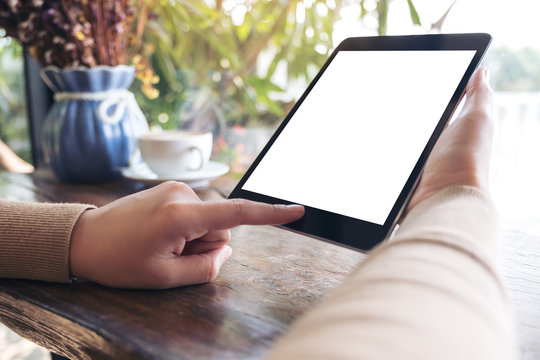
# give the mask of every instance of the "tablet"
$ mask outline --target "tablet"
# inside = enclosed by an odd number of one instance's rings
[[[231,194],[229,198],[243,198],[275,204],[302,204],[306,210],[304,218],[283,227],[312,236],[361,250],[369,250],[390,234],[416,185],[428,156],[464,93],[467,82],[480,62],[491,40],[489,34],[439,34],[425,35],[348,38],[338,46],[266,145]]]

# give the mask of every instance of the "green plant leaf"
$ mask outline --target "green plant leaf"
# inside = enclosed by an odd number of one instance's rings
[[[414,25],[418,25],[421,26],[421,23],[420,18],[418,14],[412,1],[413,0],[407,0],[408,5],[411,19]]]

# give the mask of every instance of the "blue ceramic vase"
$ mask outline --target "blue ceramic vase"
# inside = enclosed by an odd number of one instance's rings
[[[49,165],[60,180],[68,182],[91,183],[111,180],[121,177],[119,169],[141,161],[137,140],[139,136],[148,132],[148,124],[136,102],[132,93],[127,90],[134,78],[135,72],[133,67],[121,65],[113,67],[103,66],[87,69],[70,69],[64,70],[52,67],[45,68],[41,74],[44,81],[54,91],[55,101],[46,118],[42,130],[42,146],[45,162]]]

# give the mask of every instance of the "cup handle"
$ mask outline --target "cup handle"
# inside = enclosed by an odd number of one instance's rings
[[[195,146],[191,146],[186,150],[190,152],[195,151],[199,154],[199,165],[195,167],[190,167],[189,170],[191,171],[195,171],[199,170],[203,167],[204,163],[204,157],[203,153],[201,149]]]

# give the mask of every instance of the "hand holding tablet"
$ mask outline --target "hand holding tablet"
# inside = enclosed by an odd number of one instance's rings
[[[460,34],[362,38],[350,38],[340,44],[230,196],[272,203],[298,203],[306,206],[306,215],[300,220],[286,226],[290,229],[359,249],[368,250],[386,237],[393,227],[414,188],[428,156],[462,96],[468,80],[479,63],[491,39],[488,34]]]
[[[493,108],[493,95],[489,85],[489,71],[485,68],[480,68],[473,74],[467,86],[465,103],[458,117],[444,131],[435,146],[427,162],[418,186],[407,206],[407,212],[419,203],[435,193],[447,187],[454,186],[473,186],[485,192],[489,192],[489,170],[494,127],[492,114]]]

